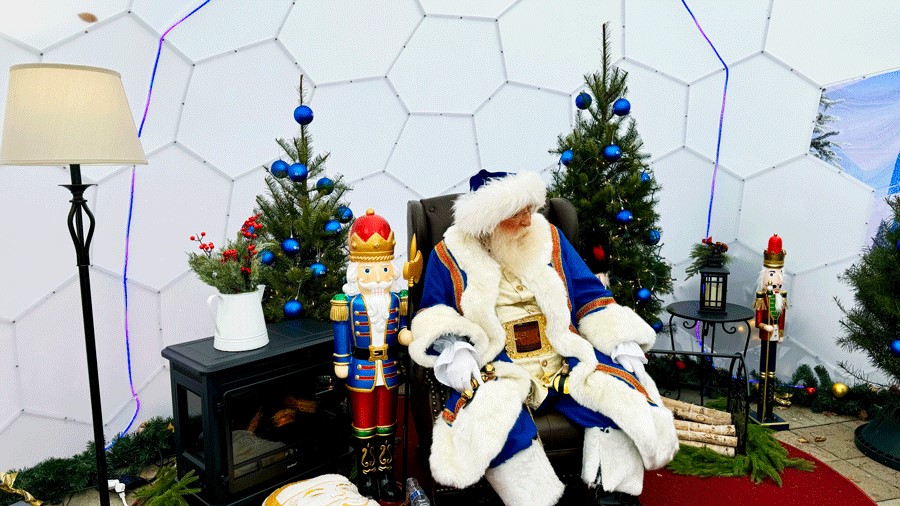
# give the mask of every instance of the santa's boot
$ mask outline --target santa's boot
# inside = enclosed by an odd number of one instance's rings
[[[370,437],[363,439],[361,438],[356,440],[356,455],[358,471],[354,482],[358,489],[360,494],[372,498],[377,498],[378,490],[376,478],[377,478],[377,451],[375,441],[376,437]]]
[[[404,494],[397,485],[393,475],[394,452],[395,450],[393,433],[387,434],[379,434],[377,438],[377,473],[376,478],[378,489],[378,498],[382,501],[387,503],[394,502],[401,503],[404,499]]]
[[[486,478],[506,506],[553,506],[561,497],[565,486],[557,477],[539,441],[534,441],[530,447],[520,451],[498,466],[487,470],[485,474]]]

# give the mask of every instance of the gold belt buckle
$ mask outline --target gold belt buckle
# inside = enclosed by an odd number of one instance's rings
[[[387,355],[388,345],[383,345],[381,346],[369,346],[369,350],[370,354],[369,357],[369,361],[382,360],[387,359]]]
[[[543,355],[552,351],[552,347],[549,342],[546,335],[546,317],[542,314],[538,314],[507,322],[503,324],[506,334],[506,341],[505,346],[508,356],[512,359],[525,358]],[[516,326],[537,323],[540,341],[540,347],[534,350],[519,352],[516,343]]]

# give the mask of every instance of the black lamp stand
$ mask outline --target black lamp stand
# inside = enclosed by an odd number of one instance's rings
[[[96,350],[95,335],[89,272],[89,249],[94,230],[95,220],[87,205],[84,195],[85,190],[92,185],[82,183],[80,164],[70,164],[72,184],[63,186],[69,189],[72,194],[71,206],[68,216],[68,227],[75,247],[79,274],[87,360],[97,469],[98,492],[101,506],[109,506],[110,502],[107,485],[107,466],[105,454],[105,441]],[[82,212],[87,215],[89,225],[86,238],[84,232]]]

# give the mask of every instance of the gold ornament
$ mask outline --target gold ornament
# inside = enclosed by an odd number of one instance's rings
[[[831,390],[834,396],[838,398],[842,398],[848,393],[849,389],[847,385],[843,383],[839,382],[835,382],[832,386]]]

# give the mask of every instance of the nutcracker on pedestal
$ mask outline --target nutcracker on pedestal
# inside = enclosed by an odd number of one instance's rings
[[[396,241],[387,221],[370,209],[354,222],[349,232],[349,259],[346,283],[341,294],[336,295],[331,301],[331,317],[334,329],[334,364],[336,377],[347,379],[353,434],[356,440],[357,486],[361,493],[379,500],[383,503],[402,502],[404,497],[393,477],[394,436],[397,424],[396,410],[399,386],[402,382],[400,363],[397,356],[400,335],[408,332],[407,292],[394,290],[399,274],[392,263]]]
[[[775,390],[777,347],[778,343],[783,342],[785,334],[785,316],[788,305],[787,300],[787,293],[783,288],[783,269],[786,252],[782,247],[782,239],[776,234],[769,239],[767,249],[763,252],[764,258],[755,304],[755,325],[759,330],[759,337],[761,341],[760,371],[758,409],[750,415],[754,421],[776,430],[785,430],[789,428],[789,424],[773,412]]]

